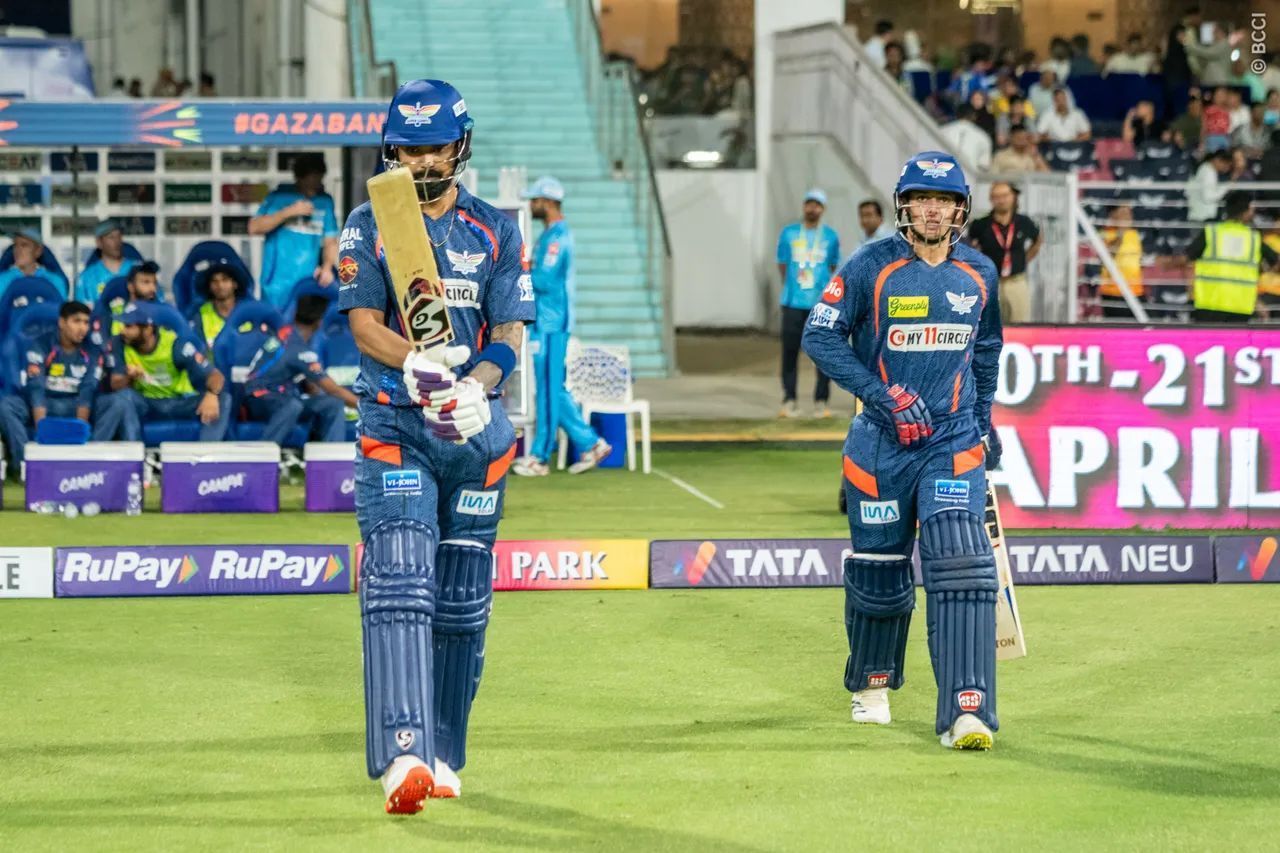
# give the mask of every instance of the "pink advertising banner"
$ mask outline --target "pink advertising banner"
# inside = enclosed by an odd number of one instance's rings
[[[993,418],[1005,448],[1001,468],[990,476],[1001,489],[1003,521],[1009,528],[1280,528],[1280,329],[1067,327],[1021,326],[1007,328]]]

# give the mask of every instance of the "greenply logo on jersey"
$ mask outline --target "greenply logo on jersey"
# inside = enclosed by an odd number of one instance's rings
[[[920,318],[928,316],[929,310],[929,296],[890,296],[889,301],[889,317]]]

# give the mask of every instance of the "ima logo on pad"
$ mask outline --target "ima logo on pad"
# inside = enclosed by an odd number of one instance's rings
[[[884,688],[888,686],[889,681],[889,677],[888,673],[873,673],[868,676],[868,688]]]
[[[976,713],[980,708],[983,701],[983,692],[976,690],[964,690],[957,693],[957,703],[961,711],[968,713]]]
[[[398,110],[408,126],[417,127],[426,124],[431,124],[431,118],[441,109],[439,104],[426,105],[416,104],[412,106],[403,104],[398,106]]]

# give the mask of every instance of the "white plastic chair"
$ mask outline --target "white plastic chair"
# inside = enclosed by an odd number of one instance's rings
[[[627,464],[630,471],[636,470],[634,414],[640,417],[641,465],[644,474],[651,472],[650,401],[633,397],[629,349],[624,345],[585,344],[571,338],[566,359],[566,387],[582,407],[584,418],[588,420],[595,413],[623,415],[626,420]],[[567,459],[567,438],[561,430],[558,449],[558,467],[564,469]]]

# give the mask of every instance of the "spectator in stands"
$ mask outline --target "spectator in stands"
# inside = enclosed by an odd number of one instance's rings
[[[1009,136],[1009,146],[997,152],[992,161],[992,172],[1002,175],[1011,175],[1034,172],[1049,172],[1049,167],[1032,141],[1030,132],[1025,125],[1019,124],[1012,127]]]
[[[264,300],[278,308],[283,307],[296,283],[306,276],[311,276],[323,286],[332,285],[337,257],[339,232],[333,199],[323,188],[326,166],[322,155],[298,155],[293,162],[294,183],[282,185],[268,195],[247,227],[251,235],[266,235],[260,281]]]
[[[1195,34],[1184,32],[1181,38],[1182,43],[1189,58],[1198,69],[1198,78],[1202,86],[1221,86],[1230,84],[1233,75],[1231,54],[1233,49],[1232,43],[1235,38],[1229,38],[1223,27],[1215,22],[1212,27],[1212,36],[1209,45],[1201,45]]]
[[[874,29],[874,35],[865,42],[863,46],[871,62],[878,68],[884,68],[886,63],[885,46],[894,39],[894,23],[887,19],[882,19],[876,22]]]
[[[164,66],[159,70],[157,78],[152,86],[150,94],[152,98],[165,98],[176,97],[179,93],[179,84],[172,69]]]
[[[1019,127],[1026,129],[1030,132],[1030,128],[1034,126],[1034,122],[1030,114],[1030,108],[1025,99],[1018,95],[1013,95],[1008,102],[1008,111],[997,117],[996,128],[998,146],[1006,146],[1010,144],[1013,129]]]
[[[1165,85],[1166,103],[1172,107],[1176,105],[1183,89],[1192,82],[1193,77],[1185,42],[1188,38],[1198,38],[1198,31],[1201,21],[1201,14],[1199,8],[1194,6],[1187,9],[1180,20],[1170,31],[1166,41],[1166,47],[1163,62],[1163,72]]]
[[[319,441],[343,442],[346,434],[345,407],[357,408],[358,401],[351,391],[338,385],[326,372],[315,345],[320,327],[330,302],[318,294],[306,294],[298,300],[293,325],[282,328],[277,336],[269,337],[252,359],[245,385],[244,404],[251,420],[267,422],[260,440],[283,444],[294,426],[302,422],[308,424],[310,433]]]
[[[879,202],[874,199],[866,199],[859,204],[858,208],[860,233],[854,250],[872,241],[894,236],[895,228],[891,225],[884,222],[883,211]]]
[[[103,405],[121,406],[121,441],[141,441],[141,423],[149,418],[170,419],[198,418],[201,424],[199,441],[220,441],[225,437],[231,413],[231,399],[222,373],[209,363],[197,342],[187,334],[180,335],[172,329],[157,326],[148,303],[129,303],[121,318],[122,328],[107,357],[111,391]]]
[[[1031,104],[1031,114],[1037,119],[1053,111],[1055,92],[1063,88],[1058,83],[1058,76],[1052,68],[1046,68],[1041,70],[1040,79],[1029,87],[1027,99]],[[1074,107],[1074,98],[1070,90],[1064,90],[1070,106]]]
[[[1249,161],[1243,150],[1234,147],[1231,151],[1231,169],[1227,177],[1228,182],[1235,183],[1250,181],[1254,180],[1254,174]]]
[[[1264,109],[1264,123],[1270,128],[1280,127],[1280,88],[1273,88],[1268,91]]]
[[[969,49],[969,67],[955,76],[948,90],[952,103],[958,105],[969,102],[972,93],[976,91],[985,93],[991,88],[993,81],[990,75],[992,66],[990,45],[975,43]]]
[[[30,439],[28,424],[33,428],[47,416],[78,419],[87,423],[91,421],[95,394],[102,375],[100,354],[86,343],[89,328],[90,312],[88,306],[78,301],[68,301],[60,307],[56,334],[52,338],[33,342],[25,354],[26,381],[21,393],[0,398],[0,431],[9,447],[9,459],[16,464],[23,462],[25,445]],[[93,440],[103,441],[112,439],[119,425],[99,416],[92,434]]]
[[[1121,52],[1120,48],[1116,44],[1110,43],[1105,43],[1102,48],[1102,69],[1101,73],[1105,76],[1106,72],[1105,70],[1110,61]]]
[[[1098,75],[1099,67],[1090,54],[1090,42],[1087,34],[1079,33],[1071,38],[1071,55],[1068,76],[1077,76]]]
[[[903,43],[906,53],[906,60],[904,64],[904,70],[908,73],[919,71],[924,71],[932,74],[935,70],[935,66],[925,54],[921,40],[917,32],[909,29],[903,34]]]
[[[1020,73],[1019,69],[1018,52],[1015,48],[1007,46],[998,51],[992,72],[998,79],[1005,77],[1016,79]]]
[[[1054,91],[1053,109],[1041,115],[1037,125],[1037,131],[1042,139],[1055,142],[1085,141],[1091,138],[1091,126],[1088,119],[1080,109],[1071,107],[1064,88],[1060,87]]]
[[[1250,107],[1244,103],[1242,94],[1237,88],[1229,88],[1227,92],[1227,107],[1229,115],[1229,133],[1233,135],[1241,128],[1249,124],[1251,113]]]
[[[996,120],[989,108],[987,92],[974,90],[969,97],[969,104],[974,110],[973,122],[987,134],[994,148],[996,141]]]
[[[229,259],[221,259],[198,273],[194,285],[195,291],[204,301],[199,307],[191,323],[196,339],[201,342],[206,352],[211,352],[215,339],[225,326],[226,321],[240,300],[248,296],[249,281],[240,267]]]
[[[994,90],[988,94],[989,108],[998,120],[1009,113],[1015,100],[1020,101],[1024,104],[1024,109],[1020,119],[1012,122],[1017,124],[1021,120],[1034,119],[1035,115],[1034,110],[1021,91],[1016,78],[1011,75],[1003,75],[998,79]]]
[[[198,95],[201,97],[216,97],[217,95],[214,75],[206,71],[200,73]]]
[[[1236,190],[1227,194],[1224,200],[1226,220],[1218,224],[1207,224],[1188,246],[1186,258],[1196,261],[1191,295],[1195,306],[1195,320],[1202,322],[1233,323],[1247,322],[1256,310],[1260,268],[1275,269],[1280,262],[1275,250],[1262,241],[1261,236],[1252,226],[1254,212],[1252,200],[1247,192]]]
[[[1271,131],[1269,148],[1263,153],[1260,164],[1259,180],[1265,182],[1273,182],[1280,183],[1280,126]],[[1270,200],[1280,200],[1280,193],[1272,192],[1267,195]]]
[[[1027,267],[1041,249],[1042,237],[1039,227],[1028,217],[1017,212],[1017,187],[1009,182],[999,181],[992,184],[990,193],[991,213],[971,223],[968,232],[970,243],[990,258],[996,266],[999,277],[999,299],[1002,320],[1008,324],[1031,321],[1031,297],[1026,272]]]
[[[117,98],[122,98],[128,96],[125,80],[121,77],[114,77],[109,96]]]
[[[1142,35],[1138,33],[1131,33],[1127,38],[1124,51],[1116,54],[1108,60],[1104,68],[1104,74],[1120,73],[1146,75],[1150,74],[1155,60],[1155,55],[1145,49]]]
[[[59,273],[42,265],[40,261],[45,250],[42,234],[36,228],[24,227],[16,230],[12,235],[13,265],[8,269],[0,273],[0,296],[7,289],[11,282],[17,279],[30,276],[42,278],[48,281],[61,291],[64,299],[70,294],[67,280]]]
[[[1134,296],[1141,300],[1144,294],[1141,263],[1143,249],[1140,234],[1133,226],[1133,210],[1128,204],[1120,204],[1113,209],[1105,227],[1100,231],[1100,235],[1118,270]],[[1100,274],[1100,295],[1107,298],[1102,301],[1102,316],[1110,318],[1133,318],[1133,312],[1123,298],[1120,288],[1104,264]]]
[[[1188,99],[1185,112],[1176,118],[1170,125],[1173,140],[1184,152],[1191,153],[1200,151],[1203,128],[1203,100],[1199,89],[1193,88],[1188,92]]]
[[[1065,81],[1071,72],[1072,49],[1070,43],[1065,39],[1059,36],[1054,36],[1050,44],[1050,57],[1041,64],[1040,69],[1042,74],[1047,71],[1053,71],[1055,81]]]
[[[884,70],[899,86],[913,101],[915,97],[914,85],[910,75],[905,70],[905,62],[906,54],[902,44],[896,41],[885,44],[885,63]]]
[[[989,135],[975,123],[975,110],[969,102],[960,105],[956,112],[956,119],[942,126],[941,134],[948,143],[948,150],[960,158],[965,167],[975,166],[982,171],[990,167],[992,156],[992,141]]]
[[[803,198],[802,221],[785,225],[779,236],[776,257],[779,273],[782,279],[781,376],[784,398],[779,417],[790,418],[799,417],[796,382],[797,361],[801,348],[801,338],[810,312],[819,300],[825,284],[837,269],[841,261],[838,233],[821,222],[827,203],[827,196],[821,189],[813,188]],[[816,417],[829,417],[829,379],[818,370],[814,394],[814,413]]]
[[[1135,148],[1139,148],[1148,142],[1170,141],[1172,135],[1168,127],[1156,117],[1154,102],[1148,99],[1142,99],[1126,113],[1122,130],[1122,138],[1132,144]]]
[[[143,84],[140,78],[131,78],[128,89],[128,96],[132,98],[140,99],[144,97],[143,88]]]
[[[1226,193],[1226,189],[1222,185],[1223,180],[1229,175],[1232,167],[1232,155],[1230,149],[1222,148],[1206,156],[1189,183],[1186,190],[1188,219],[1193,222],[1208,222],[1217,218],[1218,209]]]
[[[1219,86],[1214,90],[1211,103],[1204,107],[1202,123],[1202,137],[1206,151],[1213,152],[1230,146],[1230,123],[1229,94],[1227,88]]]
[[[99,256],[82,270],[76,282],[75,295],[78,300],[92,306],[96,303],[106,283],[114,277],[125,275],[136,265],[137,260],[126,258],[123,253],[124,241],[121,225],[113,219],[104,219],[95,226],[94,234]]]

